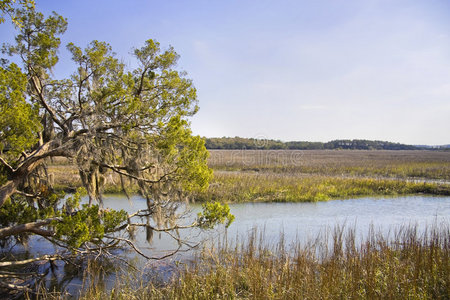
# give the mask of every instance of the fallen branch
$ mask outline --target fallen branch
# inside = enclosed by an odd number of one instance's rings
[[[18,261],[12,261],[0,262],[0,267],[10,266],[14,266],[26,264],[33,262],[46,260],[51,261],[57,260],[61,260],[63,258],[59,255],[43,255],[45,256],[35,258]]]
[[[0,278],[21,278],[25,277],[40,276],[44,274],[32,273],[22,273],[12,272],[0,271]]]
[[[29,287],[25,286],[16,285],[8,283],[2,282],[0,280],[0,286],[3,287],[13,290],[19,291],[32,292],[32,291]]]

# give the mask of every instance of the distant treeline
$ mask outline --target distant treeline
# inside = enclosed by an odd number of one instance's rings
[[[431,149],[423,147],[383,141],[360,140],[356,139],[352,140],[335,140],[324,143],[322,142],[316,142],[296,141],[284,142],[277,140],[266,140],[250,138],[233,137],[224,137],[220,138],[206,138],[206,149],[258,149],[275,150],[279,149],[302,150],[338,149],[372,150],[410,150]]]

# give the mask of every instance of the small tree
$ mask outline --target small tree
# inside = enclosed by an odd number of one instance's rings
[[[14,45],[3,45],[3,53],[20,58],[22,67],[1,58],[0,75],[0,204],[0,238],[4,245],[12,240],[21,241],[30,234],[40,234],[66,251],[54,255],[35,258],[30,261],[50,260],[101,252],[103,248],[131,241],[118,236],[118,232],[137,226],[146,226],[148,230],[166,231],[195,226],[209,227],[218,222],[231,222],[233,218],[228,207],[219,205],[204,205],[205,210],[194,223],[182,226],[176,222],[176,210],[181,202],[190,192],[207,188],[212,172],[207,166],[208,153],[201,138],[192,134],[187,119],[198,111],[196,91],[186,74],[175,69],[178,56],[172,47],[162,51],[159,43],[148,39],[142,47],[133,50],[138,66],[135,70],[129,70],[116,58],[108,43],[93,41],[84,49],[71,43],[67,46],[77,67],[70,78],[59,80],[54,78],[51,71],[58,61],[59,36],[66,31],[67,21],[56,13],[48,17],[30,8],[14,12],[18,32]],[[126,194],[125,178],[135,183],[147,203],[147,209],[128,216],[124,211],[102,210],[102,188],[106,172],[119,174],[123,190]],[[89,198],[89,204],[79,207],[81,192],[64,198],[53,190],[46,167],[49,160],[60,156],[77,166],[82,183]],[[23,261],[0,262],[0,267],[25,263]],[[141,224],[133,220],[137,217],[148,217],[147,223]]]

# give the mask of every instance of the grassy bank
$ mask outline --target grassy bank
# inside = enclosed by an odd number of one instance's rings
[[[438,195],[450,195],[450,185],[424,182],[412,182],[401,180],[362,178],[352,178],[321,176],[317,175],[309,176],[290,174],[283,174],[264,172],[215,172],[214,178],[208,190],[195,196],[199,201],[216,200],[230,202],[263,201],[288,202],[300,202],[323,201],[334,199],[364,196],[400,195],[420,193]]]
[[[288,202],[321,201],[333,199],[366,196],[390,196],[422,193],[437,195],[450,195],[450,152],[428,151],[369,151],[347,150],[315,150],[309,151],[287,150],[212,150],[209,164],[214,170],[214,177],[209,190],[196,196],[198,200],[216,200],[232,202],[251,201],[284,201]]]
[[[264,201],[289,201],[293,202],[312,201],[322,201],[331,199],[364,196],[402,195],[419,193],[437,195],[450,195],[450,152],[428,151],[361,151],[353,150],[331,151],[327,150],[299,151],[283,150],[279,151],[263,150],[212,150],[208,165],[214,170],[214,177],[208,190],[193,196],[196,201],[218,200],[225,202]],[[54,185],[57,189],[74,190],[81,185],[77,169],[66,161],[54,161],[49,168],[49,172],[55,179]],[[104,193],[119,193],[122,189],[119,177],[107,172],[104,177]],[[137,186],[126,185],[129,193],[137,192]],[[410,180],[424,180],[428,182],[415,182]]]
[[[111,292],[105,291],[101,285],[91,285],[83,295],[84,299],[324,299],[447,299],[450,294],[450,233],[448,225],[430,227],[423,233],[419,233],[415,227],[405,227],[396,231],[389,240],[372,230],[362,242],[357,241],[353,230],[346,231],[336,228],[333,233],[301,245],[297,243],[286,245],[282,240],[276,247],[268,247],[257,233],[250,234],[245,243],[230,247],[222,244],[211,250],[206,250],[193,262],[181,268],[180,275],[165,284],[152,282],[132,284],[126,278],[119,280]]]

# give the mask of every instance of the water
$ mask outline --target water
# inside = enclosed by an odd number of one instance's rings
[[[180,237],[194,245],[201,242],[210,243],[223,238],[226,233],[231,244],[237,238],[244,243],[250,232],[257,228],[264,233],[264,243],[276,245],[282,235],[286,245],[306,242],[338,226],[354,229],[357,237],[364,238],[372,225],[375,230],[387,235],[405,225],[414,225],[421,231],[428,225],[450,223],[450,197],[413,196],[397,197],[361,198],[312,203],[252,203],[230,204],[231,213],[235,215],[235,220],[227,230],[223,225],[213,230],[201,231],[197,229],[180,231]],[[178,248],[179,244],[166,233],[154,233],[150,243],[146,241],[146,229],[142,227],[137,229],[135,243],[145,255],[157,258],[172,252]],[[119,253],[125,257],[137,259],[139,268],[152,270],[169,276],[171,272],[171,262],[176,261],[190,260],[195,251],[180,252],[163,261],[146,260],[138,257],[133,250]],[[115,209],[123,209],[130,212],[146,208],[146,201],[138,196],[131,197],[131,202],[123,196],[115,195],[107,195],[104,199],[104,206]],[[42,238],[30,239],[29,248],[33,256],[42,255],[46,253],[53,253],[56,249]],[[190,224],[201,209],[201,205],[191,205],[189,215],[181,221],[183,225]],[[65,288],[74,294],[81,285],[81,278],[71,278]],[[58,269],[57,277],[64,277],[65,273],[63,265]],[[114,285],[114,275],[109,279],[110,285]],[[181,249],[188,249],[184,245]]]
[[[235,216],[235,220],[227,230],[222,226],[218,226],[215,230],[201,231],[196,229],[192,230],[180,230],[180,237],[194,245],[203,241],[214,240],[226,233],[231,240],[238,236],[240,240],[244,240],[252,230],[256,228],[264,232],[264,241],[275,244],[279,241],[282,232],[286,243],[304,242],[316,237],[321,233],[331,230],[337,226],[344,226],[355,230],[356,234],[362,237],[367,234],[371,226],[377,231],[387,234],[405,225],[415,225],[420,231],[428,225],[444,223],[450,223],[450,197],[420,196],[384,197],[373,197],[339,200],[311,203],[248,203],[230,204],[231,213]],[[136,244],[145,255],[153,257],[160,257],[168,254],[177,249],[179,244],[165,232],[155,233],[151,242],[146,242],[146,229],[141,227],[136,230]],[[106,195],[104,199],[104,206],[115,209],[124,209],[130,213],[146,207],[146,201],[138,196],[134,196],[129,200],[123,196],[117,195]],[[201,209],[201,205],[194,205],[189,206],[190,214],[180,222],[182,226],[190,224]],[[179,253],[171,258],[176,261],[192,256],[192,251]],[[49,251],[50,245],[38,242],[34,248],[39,252]],[[136,255],[132,250],[129,255]],[[189,248],[183,245],[182,249]]]
[[[333,228],[337,225],[355,229],[356,233],[362,235],[366,234],[371,226],[378,231],[385,232],[394,231],[404,225],[416,225],[420,230],[435,223],[450,222],[450,197],[420,196],[361,198],[312,203],[250,203],[230,204],[231,213],[235,216],[235,220],[226,231],[229,237],[234,238],[237,234],[244,239],[255,227],[264,231],[265,240],[270,243],[277,243],[282,232],[286,241],[305,241],[316,236],[320,233]],[[145,241],[145,233],[142,228],[138,234],[138,242],[149,255],[163,254],[177,246],[166,234],[157,235],[149,245]],[[104,202],[106,206],[116,209],[124,209],[130,212],[134,210],[145,208],[146,203],[143,199],[137,196],[131,199],[131,204],[126,198],[119,196],[106,196]],[[219,234],[223,234],[225,230],[224,226],[220,226],[214,231],[203,232],[193,231],[182,233],[183,238],[191,237],[195,241],[214,238]],[[201,210],[201,205],[191,205],[191,217]],[[193,217],[185,219],[185,224],[191,222]]]
[[[247,203],[231,205],[231,210],[237,219],[229,228],[228,233],[231,237],[237,233],[243,236],[253,228],[264,228],[265,239],[276,244],[282,231],[286,242],[298,240],[302,242],[315,237],[319,234],[331,229],[338,225],[354,229],[358,235],[364,236],[372,225],[377,230],[387,234],[405,225],[416,225],[420,231],[428,225],[450,221],[450,197],[406,196],[408,197],[370,198],[361,198],[312,203]]]

